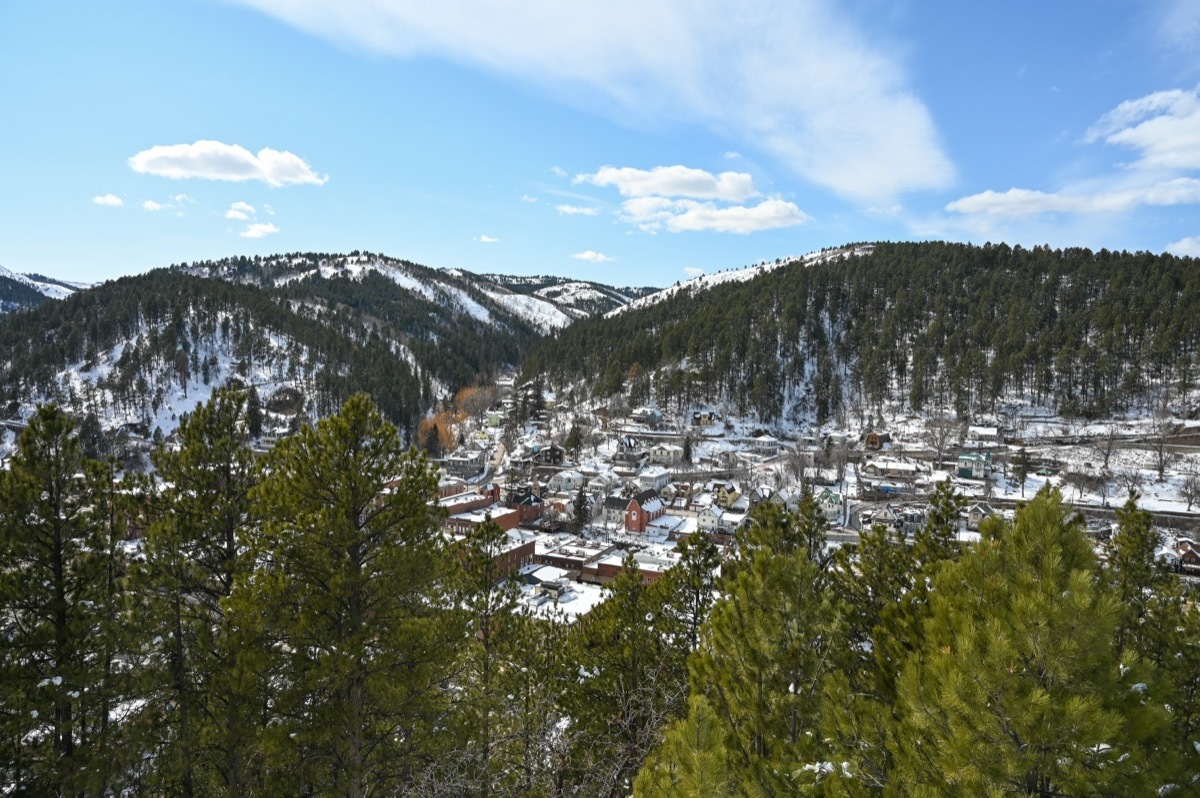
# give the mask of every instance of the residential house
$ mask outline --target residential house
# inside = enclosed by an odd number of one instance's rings
[[[991,466],[991,453],[964,452],[959,454],[957,458],[957,475],[962,478],[975,479],[984,479]]]
[[[715,481],[706,486],[706,491],[712,494],[714,504],[723,509],[727,508],[735,501],[739,498],[740,494],[736,484],[730,481]]]
[[[803,498],[803,493],[797,489],[783,488],[773,494],[768,501],[772,503],[780,506],[788,512],[795,512],[798,508],[800,503]]]
[[[487,464],[489,451],[486,447],[476,444],[470,444],[459,449],[441,461],[441,467],[449,475],[466,479],[477,475],[483,472]]]
[[[968,529],[977,530],[982,522],[984,520],[997,513],[987,502],[978,502],[971,505],[967,511],[967,523]]]
[[[864,445],[867,450],[876,451],[883,449],[884,445],[890,443],[890,434],[883,432],[872,431],[867,433],[864,439]]]
[[[983,444],[992,444],[1000,441],[1000,431],[998,427],[986,426],[969,426],[967,432],[967,440]]]
[[[576,493],[585,483],[584,477],[579,471],[572,469],[558,472],[551,477],[547,484],[547,488],[550,492],[557,493],[566,493],[571,494]]]
[[[721,421],[721,415],[712,409],[701,409],[693,412],[691,422],[693,426],[710,426]]]
[[[605,526],[617,527],[623,525],[624,521],[624,513],[629,504],[628,498],[621,496],[607,496],[601,506],[600,516],[597,520],[601,521]]]
[[[655,464],[669,467],[677,465],[682,461],[683,451],[683,447],[674,444],[666,443],[660,443],[651,447],[649,451],[649,462]]]
[[[645,468],[638,474],[636,480],[638,487],[643,490],[652,490],[656,492],[667,486],[670,482],[670,472],[664,468],[658,466]]]
[[[527,487],[521,491],[513,494],[510,500],[510,507],[518,510],[521,524],[526,525],[532,524],[541,518],[543,510],[543,499]]]
[[[633,410],[630,417],[636,423],[655,429],[662,423],[663,417],[661,412],[654,408],[642,406]]]
[[[817,494],[814,498],[817,507],[824,515],[828,522],[832,524],[839,524],[842,519],[842,498],[841,494],[831,490],[829,488],[825,488]]]
[[[721,522],[724,511],[715,505],[709,505],[699,512],[697,516],[697,524],[699,532],[711,535],[717,532],[722,526]]]
[[[557,444],[551,442],[538,446],[532,453],[533,462],[540,465],[561,466],[565,460],[565,449]]]

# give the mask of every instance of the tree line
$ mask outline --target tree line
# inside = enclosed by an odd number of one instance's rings
[[[724,559],[709,538],[696,534],[679,543],[679,563],[655,581],[645,578],[630,555],[602,604],[573,624],[527,612],[501,557],[507,535],[491,522],[456,540],[440,532],[435,472],[362,394],[256,461],[247,448],[247,396],[221,390],[182,421],[179,445],[154,451],[155,477],[114,478],[113,465],[84,457],[71,417],[53,405],[39,408],[0,484],[0,779],[9,794],[51,795],[638,796],[1134,795],[1191,788],[1200,772],[1200,619],[1177,582],[1156,560],[1157,535],[1131,496],[1102,560],[1056,492],[1041,492],[1010,521],[989,520],[979,542],[965,547],[955,539],[963,501],[944,485],[935,494],[928,523],[908,542],[881,526],[864,532],[857,547],[828,548],[824,518],[809,496],[794,515],[764,503]]]
[[[932,407],[953,408],[961,419],[992,412],[1007,395],[1026,396],[1065,415],[1096,418],[1134,407],[1152,407],[1164,391],[1177,397],[1195,388],[1200,330],[1193,321],[1200,304],[1200,273],[1193,258],[1138,253],[925,242],[876,244],[869,253],[810,264],[790,262],[746,282],[729,281],[705,291],[682,290],[649,307],[575,324],[535,351],[523,364],[527,375],[542,374],[556,387],[587,379],[600,397],[629,391],[637,402],[653,398],[665,407],[724,402],[741,413],[753,412],[765,420],[813,418],[820,422],[852,416],[872,417],[885,402],[897,401],[916,411]]]

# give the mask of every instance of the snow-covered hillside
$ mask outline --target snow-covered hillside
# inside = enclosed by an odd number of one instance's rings
[[[666,300],[681,292],[701,293],[710,290],[716,286],[731,282],[747,282],[763,274],[800,262],[807,266],[819,263],[869,254],[875,247],[870,244],[858,245],[817,251],[799,257],[781,258],[773,262],[764,262],[753,266],[705,275],[681,282],[663,290],[632,301],[605,314],[606,317],[612,317],[627,310],[649,307]]]
[[[88,288],[90,284],[62,281],[56,280],[39,275],[28,275],[14,273],[0,266],[0,278],[6,278],[27,286],[49,298],[56,299],[62,299],[80,290]]]

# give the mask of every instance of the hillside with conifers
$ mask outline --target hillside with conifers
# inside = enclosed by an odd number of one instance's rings
[[[519,608],[517,583],[494,556],[505,534],[490,521],[457,538],[441,533],[434,472],[363,394],[282,442],[259,461],[248,450],[248,394],[220,390],[181,421],[178,446],[159,445],[152,457],[157,477],[113,479],[112,464],[87,459],[71,418],[53,405],[40,408],[21,437],[9,470],[0,472],[0,778],[12,795],[465,796],[732,796],[1121,795],[1189,794],[1200,774],[1200,620],[1178,579],[1156,560],[1157,533],[1131,497],[1100,557],[1078,518],[1049,487],[1008,520],[989,519],[977,544],[955,542],[962,501],[945,484],[932,496],[928,521],[907,544],[881,525],[862,532],[857,546],[826,547],[826,520],[809,495],[794,514],[765,502],[736,536],[736,553],[724,559],[707,535],[691,535],[679,546],[679,563],[653,582],[644,581],[631,555],[600,605],[577,624]]]
[[[663,292],[661,300],[574,324],[535,352],[524,364],[526,375],[543,375],[550,385],[585,384],[603,398],[623,391],[670,408],[719,403],[765,421],[817,422],[874,417],[885,404],[894,402],[918,412],[947,407],[963,420],[991,413],[1006,398],[1019,397],[1068,417],[1098,418],[1156,403],[1164,392],[1183,397],[1196,385],[1200,331],[1200,269],[1194,259],[1155,254],[928,242],[862,245],[841,256],[785,262],[746,281],[727,281],[702,290],[704,279]]]

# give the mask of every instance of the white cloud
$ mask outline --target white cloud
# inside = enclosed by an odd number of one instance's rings
[[[917,96],[904,66],[903,47],[872,39],[837,0],[752,1],[733,5],[717,0],[582,0],[567,4],[554,0],[415,3],[404,0],[239,0],[317,36],[402,57],[437,56],[523,80],[564,101],[630,125],[694,124],[773,155],[802,177],[846,197],[879,203],[906,191],[946,187],[953,180],[955,169],[943,150],[929,110]]]
[[[684,267],[683,270],[684,274],[691,278],[703,276],[705,274],[705,270],[697,267]]]
[[[318,176],[304,160],[290,152],[264,148],[255,155],[240,146],[214,141],[201,140],[191,144],[159,145],[135,154],[127,162],[135,172],[176,179],[199,178],[239,182],[250,180],[259,180],[273,187],[303,184],[323,185],[328,180],[328,176]]]
[[[742,156],[739,152],[730,150],[732,151],[726,151],[723,155],[724,158],[728,160],[738,160],[742,158]]]
[[[254,223],[247,226],[239,235],[244,238],[259,239],[279,232],[279,229],[273,223]]]
[[[1195,236],[1191,237],[1186,237],[1178,241],[1169,244],[1165,247],[1165,251],[1180,256],[1184,256],[1200,258],[1200,236]]]
[[[107,194],[94,196],[91,201],[94,204],[111,207],[121,207],[123,204],[123,200],[119,197],[108,192]]]
[[[188,195],[184,194],[177,194],[172,197],[173,202],[180,204],[194,204],[195,201]]]
[[[594,207],[588,207],[565,204],[559,204],[555,206],[557,211],[561,215],[573,215],[596,216],[599,211]]]
[[[558,166],[553,166],[550,171],[556,176],[560,178],[565,178],[568,174],[564,169]]]
[[[1200,169],[1200,97],[1196,91],[1171,90],[1153,93],[1141,98],[1124,102],[1108,113],[1086,132],[1085,141],[1090,143],[1102,138],[1106,143],[1127,147],[1139,152],[1141,157],[1130,166],[1137,168],[1172,169]]]
[[[580,252],[569,256],[573,259],[580,260],[596,264],[614,261],[616,259],[602,253],[591,250]]]
[[[683,199],[677,200],[660,197],[641,197],[622,202],[621,220],[635,225],[647,232],[655,232],[664,228],[669,232],[706,231],[746,234],[757,231],[795,226],[812,220],[793,203],[777,199],[768,199],[754,206],[719,206],[714,203]]]
[[[645,170],[628,167],[618,168],[607,166],[602,167],[594,174],[580,174],[572,181],[579,184],[584,182],[603,187],[615,186],[623,196],[635,197],[658,196],[676,196],[703,199],[717,199],[734,202],[743,201],[758,194],[750,174],[729,171],[714,175],[703,170],[675,165],[671,166],[660,166]]]
[[[1200,95],[1195,91],[1172,90],[1157,92],[1121,103],[1103,116],[1087,130],[1083,139],[1085,145],[1101,142],[1135,150],[1139,156],[1132,163],[1116,164],[1109,173],[1050,192],[1015,187],[1003,192],[988,190],[947,203],[946,210],[958,214],[995,217],[1015,217],[1045,214],[1123,214],[1144,206],[1168,206],[1200,203],[1200,180],[1187,174],[1200,168]]]
[[[985,214],[997,216],[1019,216],[1050,213],[1067,213],[1080,214],[1129,212],[1141,206],[1165,206],[1200,203],[1200,180],[1182,177],[1134,188],[1084,193],[1073,190],[1053,193],[1014,188],[1002,193],[989,190],[953,201],[946,206],[947,211],[968,214]]]
[[[521,198],[522,202],[532,203],[536,203],[539,201],[537,197],[528,194],[524,194]]]
[[[173,205],[160,203],[151,200],[147,200],[142,203],[142,208],[147,211],[154,212],[171,209]]]
[[[225,213],[225,218],[229,219],[247,221],[256,216],[256,209],[251,205],[241,201],[232,203],[230,207]]]
[[[483,234],[475,238],[475,240],[481,243],[495,243],[500,241],[500,238],[490,236]]]

